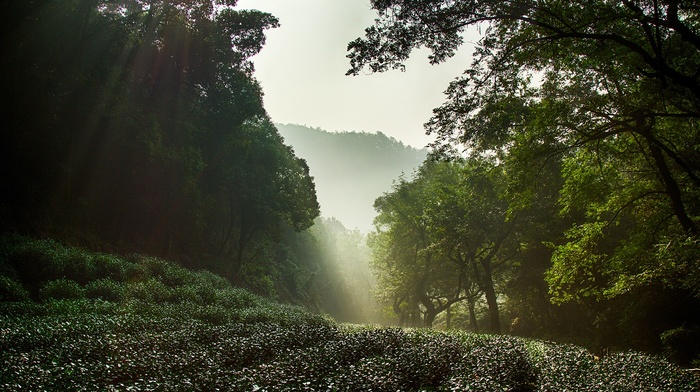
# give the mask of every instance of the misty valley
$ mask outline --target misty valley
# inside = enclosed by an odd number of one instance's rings
[[[700,9],[689,1],[623,1],[367,1],[374,17],[360,38],[345,42],[345,78],[373,78],[405,70],[416,49],[434,66],[449,61],[466,48],[474,52],[423,126],[434,141],[419,149],[383,132],[329,129],[280,122],[266,110],[265,83],[257,79],[254,57],[264,49],[268,32],[284,28],[285,21],[269,12],[239,7],[237,1],[185,0],[5,1],[2,27],[3,129],[0,205],[0,390],[18,391],[700,391]]]

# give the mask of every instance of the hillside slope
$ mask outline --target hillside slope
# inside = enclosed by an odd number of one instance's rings
[[[295,307],[279,305],[232,286],[222,278],[206,272],[191,272],[161,259],[133,256],[126,258],[66,247],[52,241],[16,237],[0,237],[0,390],[203,391],[553,391],[698,391],[698,379],[661,359],[635,353],[617,353],[599,360],[579,347],[506,336],[469,334],[461,331],[442,332],[429,329],[401,329],[339,324]]]
[[[306,159],[315,182],[322,215],[329,218],[333,217],[341,221],[348,228],[369,232],[372,228],[372,221],[375,215],[373,207],[374,200],[390,189],[393,182],[403,173],[408,176],[422,163],[428,153],[426,149],[415,149],[381,133],[351,132],[328,132],[320,129],[288,124],[275,124],[287,144],[293,147],[297,156]]]

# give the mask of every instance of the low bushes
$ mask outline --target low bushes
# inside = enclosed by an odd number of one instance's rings
[[[92,299],[99,299],[112,302],[120,302],[124,300],[125,294],[125,286],[109,278],[103,278],[91,282],[85,287],[86,297]]]
[[[8,276],[0,276],[0,301],[29,301],[29,292],[16,280]]]
[[[207,272],[191,272],[158,259],[135,256],[122,258],[65,248],[54,242],[15,237],[0,239],[0,296],[0,390],[131,390],[190,391],[228,390],[235,391],[524,391],[698,391],[700,382],[662,359],[635,353],[620,353],[598,360],[581,348],[505,336],[476,335],[459,332],[444,333],[425,329],[407,329],[341,325],[296,307],[276,304],[231,285],[224,279]],[[38,273],[29,281],[21,278],[32,271]],[[81,267],[77,261],[84,260],[89,267]]]
[[[503,336],[479,336],[475,339],[460,333],[443,334],[431,331],[376,328],[348,329],[317,319],[283,327],[273,322],[212,324],[206,321],[124,313],[109,315],[82,314],[23,317],[0,316],[0,390],[142,390],[187,391],[226,390],[239,391],[492,391],[497,390],[520,391],[697,391],[700,383],[663,360],[633,353],[618,354],[599,360],[572,346],[559,346]]]
[[[85,290],[76,282],[69,279],[55,279],[44,284],[40,291],[40,296],[43,300],[48,301],[54,299],[60,300],[63,299],[79,299],[85,297]]]

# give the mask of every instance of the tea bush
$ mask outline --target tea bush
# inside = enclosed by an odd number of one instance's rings
[[[126,284],[125,299],[131,299],[138,300],[150,303],[156,303],[158,304],[171,301],[174,298],[172,290],[161,282],[153,278],[146,279],[148,280],[135,283]]]
[[[203,270],[195,273],[194,277],[196,281],[199,285],[210,287],[216,290],[224,290],[232,288],[230,282],[223,277],[215,274],[209,271]]]
[[[134,268],[132,264],[121,258],[108,254],[95,254],[93,257],[93,263],[95,267],[94,279],[109,279],[118,282],[124,282],[128,280],[129,273],[130,269]]]
[[[530,356],[534,365],[538,372],[538,377],[541,390],[560,390],[583,391],[591,384],[591,375],[595,372],[596,362],[594,356],[584,349],[573,345],[567,345],[561,344],[557,345],[538,342],[534,342],[530,344]]]
[[[69,279],[58,279],[47,282],[40,291],[40,295],[43,300],[46,301],[53,299],[79,299],[85,297],[85,290],[76,282]]]
[[[86,297],[93,299],[100,299],[113,302],[121,302],[125,296],[125,286],[109,278],[102,278],[88,283],[85,288]]]
[[[650,391],[669,392],[698,391],[697,378],[693,378],[692,374],[679,372],[677,367],[661,358],[657,358],[633,352],[616,353],[605,357],[598,363],[590,377],[591,383],[587,391],[617,392]]]
[[[28,301],[30,297],[29,298],[29,293],[22,285],[22,284],[8,276],[0,276],[0,301]]]
[[[0,390],[83,390],[206,391],[217,390],[244,391],[550,391],[700,391],[698,379],[659,358],[633,353],[620,353],[598,360],[581,348],[513,337],[368,326],[340,325],[321,315],[313,314],[298,307],[277,304],[239,288],[232,287],[227,280],[208,272],[193,272],[158,259],[134,255],[124,258],[67,248],[51,240],[33,240],[18,236],[0,237]]]

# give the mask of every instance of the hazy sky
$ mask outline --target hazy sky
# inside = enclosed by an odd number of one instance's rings
[[[364,28],[372,24],[376,14],[365,0],[239,0],[239,9],[258,9],[272,14],[279,18],[281,27],[268,31],[266,44],[261,53],[253,58],[256,69],[255,75],[262,85],[265,95],[264,104],[273,121],[279,123],[289,123],[318,127],[328,131],[353,131],[382,132],[415,147],[423,147],[433,139],[425,135],[423,124],[430,118],[433,108],[439,106],[444,100],[443,92],[450,81],[463,72],[470,61],[471,45],[466,45],[459,55],[442,65],[432,66],[427,61],[427,51],[417,52],[407,64],[407,72],[393,71],[380,74],[344,76],[349,67],[346,48],[349,41],[364,35]]]

